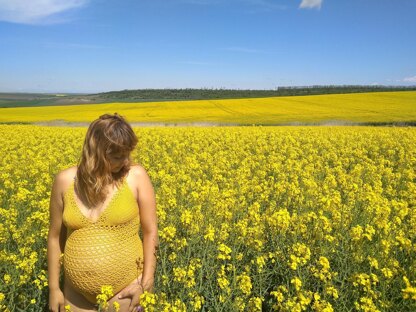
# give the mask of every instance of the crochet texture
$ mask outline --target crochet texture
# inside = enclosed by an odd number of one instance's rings
[[[107,206],[98,219],[94,222],[84,216],[75,200],[74,181],[64,195],[64,203],[63,222],[67,228],[67,238],[64,251],[63,262],[65,279],[69,279],[76,290],[92,303],[96,303],[96,296],[100,293],[102,285],[112,285],[114,295],[140,276],[143,270],[143,251],[142,242],[139,236],[140,219],[138,205],[125,179],[113,196]]]

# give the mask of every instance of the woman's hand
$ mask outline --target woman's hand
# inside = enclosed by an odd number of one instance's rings
[[[139,305],[139,301],[140,295],[144,292],[143,287],[141,284],[141,278],[136,280],[119,292],[118,299],[129,297],[131,298],[131,301],[128,312],[137,311],[135,310]]]
[[[52,312],[65,312],[64,303],[64,295],[61,289],[55,289],[49,291],[49,311]]]

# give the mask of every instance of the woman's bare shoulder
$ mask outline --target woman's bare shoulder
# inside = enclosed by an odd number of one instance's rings
[[[146,170],[142,165],[135,163],[135,164],[130,166],[130,170],[129,174],[133,175],[136,178],[140,177],[147,174]]]
[[[68,177],[75,177],[77,170],[77,166],[73,166],[62,170],[56,175],[58,175],[63,178]]]
[[[73,180],[73,179],[76,175],[77,170],[77,166],[73,166],[62,170],[55,175],[55,182],[60,190],[65,190]]]

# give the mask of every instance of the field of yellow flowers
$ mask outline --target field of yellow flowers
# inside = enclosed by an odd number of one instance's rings
[[[9,108],[0,108],[0,123],[17,122],[65,121],[70,122],[90,122],[102,114],[116,111],[122,115],[129,116],[129,122],[156,122],[175,123],[202,122],[239,125],[246,125],[259,124],[268,125],[302,123],[311,124],[328,124],[334,123],[339,124],[360,123],[411,122],[416,123],[416,91],[401,91],[399,92],[380,92],[345,94],[333,94],[306,96],[297,96],[257,98],[205,100],[157,102],[85,104],[71,105]]]
[[[416,128],[348,127],[226,127],[176,128],[134,128],[140,141],[133,155],[134,160],[144,166],[152,180],[156,193],[160,243],[154,293],[142,296],[142,305],[150,311],[416,311]],[[48,301],[46,247],[49,217],[49,197],[54,174],[77,163],[87,128],[61,128],[20,125],[0,125],[1,146],[0,151],[0,311],[46,311]]]

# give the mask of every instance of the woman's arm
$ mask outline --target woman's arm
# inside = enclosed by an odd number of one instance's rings
[[[137,173],[138,189],[138,199],[137,199],[140,211],[140,217],[143,236],[143,243],[144,263],[141,283],[144,289],[152,292],[154,283],[154,276],[156,268],[156,252],[159,244],[157,224],[156,205],[155,193],[150,179],[146,171],[143,167],[139,166],[139,169]]]
[[[64,251],[64,246],[66,237],[66,229],[62,222],[63,207],[62,192],[62,187],[63,183],[62,178],[62,174],[57,174],[55,177],[51,192],[50,201],[50,220],[47,245],[48,278],[48,283],[50,295],[50,311],[59,311],[59,309],[63,309],[63,296],[59,285],[60,267],[60,256]]]

